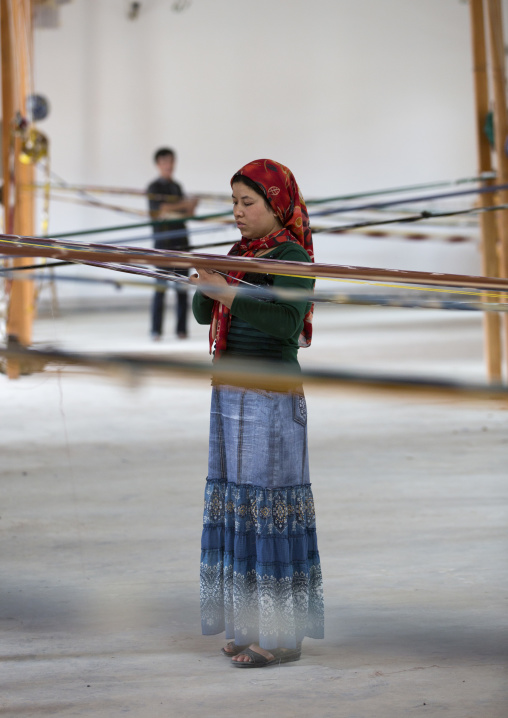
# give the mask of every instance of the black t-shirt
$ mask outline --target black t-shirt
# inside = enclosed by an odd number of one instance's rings
[[[184,198],[184,194],[180,185],[172,180],[168,180],[159,178],[150,183],[147,190],[150,213],[156,213],[165,201],[165,197]],[[172,221],[171,223],[159,223],[153,225],[154,235],[171,232],[181,232],[181,234],[171,237],[159,237],[155,236],[155,246],[160,248],[171,249],[185,249],[189,246],[185,223]]]

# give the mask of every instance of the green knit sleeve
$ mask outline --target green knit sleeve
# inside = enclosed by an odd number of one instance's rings
[[[192,310],[195,318],[198,323],[203,325],[210,324],[213,305],[213,300],[207,296],[203,295],[198,289],[193,296],[192,305]]]

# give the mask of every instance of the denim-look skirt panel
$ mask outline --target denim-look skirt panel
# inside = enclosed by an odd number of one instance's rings
[[[209,472],[206,485],[201,560],[201,609],[203,634],[216,634],[226,630],[226,637],[240,644],[257,643],[266,649],[278,647],[293,648],[306,637],[322,638],[324,621],[322,581],[316,534],[314,503],[309,480],[306,403],[303,394],[274,392],[217,386],[213,388],[210,427]]]
[[[250,390],[232,387],[219,386],[213,388],[211,410],[208,479],[213,480],[224,479],[237,484],[249,484],[266,487],[301,485],[309,482],[309,469],[307,449],[307,415],[304,395],[260,390]]]

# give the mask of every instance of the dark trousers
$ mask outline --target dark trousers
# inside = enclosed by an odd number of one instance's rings
[[[188,297],[188,293],[176,283],[173,284],[176,291],[176,334],[187,334]],[[155,292],[152,300],[151,323],[151,333],[157,335],[162,335],[165,309],[165,290]],[[188,276],[188,270],[182,269],[177,269],[178,273],[183,275]],[[160,283],[161,290],[167,283]]]

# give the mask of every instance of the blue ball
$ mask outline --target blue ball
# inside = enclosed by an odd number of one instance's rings
[[[26,105],[27,115],[32,118],[33,121],[37,121],[45,119],[49,112],[49,105],[48,101],[43,95],[33,94],[26,97]]]

